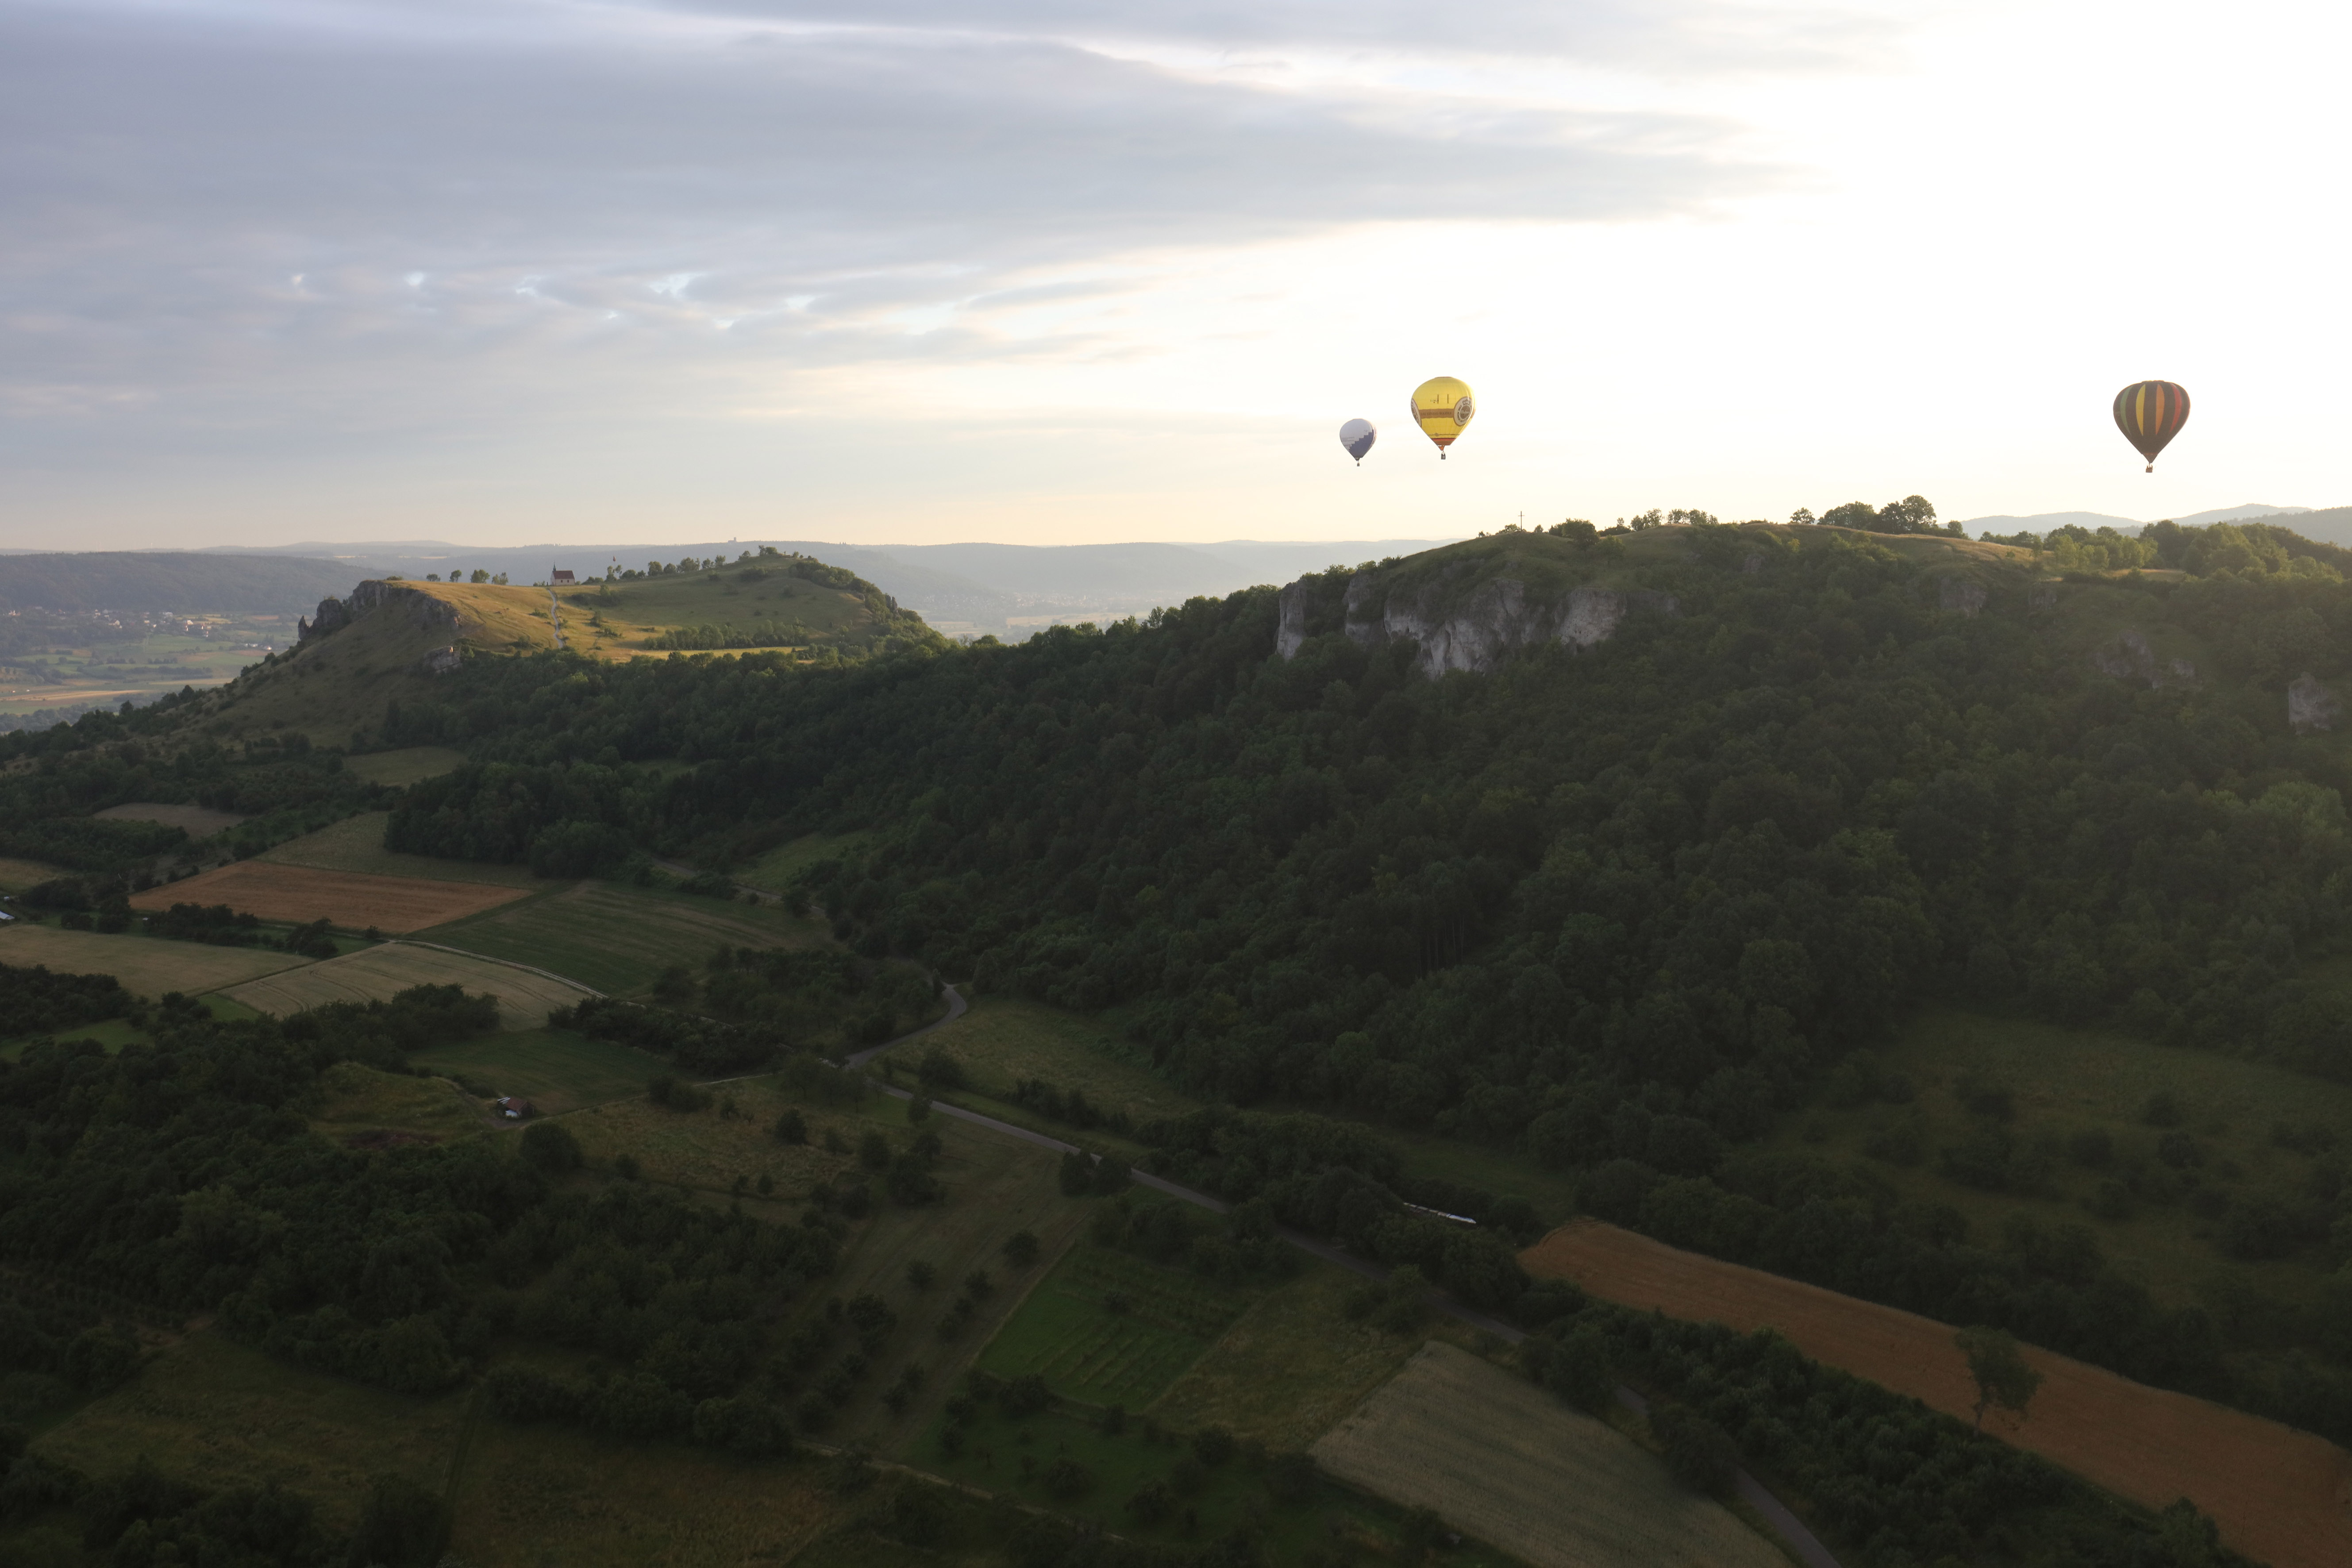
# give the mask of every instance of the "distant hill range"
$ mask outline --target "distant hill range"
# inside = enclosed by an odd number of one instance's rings
[[[1963,520],[1962,525],[1972,536],[1982,537],[1986,532],[2007,534],[2021,531],[2045,533],[2059,527],[2074,526],[2095,530],[2102,526],[2134,534],[2145,524],[2142,521],[2084,511],[2067,511],[2020,516],[1997,515]],[[2168,520],[2188,527],[2257,520],[2277,521],[2288,518],[2313,520],[2333,518],[2352,509],[2334,509],[2325,512],[2304,507],[2251,503],[2208,510]],[[2333,542],[2352,542],[2352,539],[2314,533],[2300,521],[2288,525],[2309,537]]]
[[[321,597],[345,591],[353,580],[350,566],[342,562],[276,552],[237,558],[214,552],[110,552],[0,555],[0,610],[184,612],[271,615],[307,613]]]
[[[223,546],[208,556],[317,556],[338,563],[339,583],[319,593],[341,592],[355,576],[397,573],[414,578],[484,570],[522,584],[544,581],[558,567],[583,581],[612,567],[644,569],[649,562],[672,563],[684,556],[731,558],[764,544],[817,558],[856,574],[947,633],[1016,635],[1040,620],[1085,615],[1127,615],[1263,584],[1279,584],[1324,568],[1413,554],[1452,541],[1431,539],[1316,542],[1234,541],[1202,545],[1146,542],[1065,546],[1030,546],[986,543],[869,546],[785,540],[614,545],[542,545],[477,550],[440,542],[307,542],[263,550]]]

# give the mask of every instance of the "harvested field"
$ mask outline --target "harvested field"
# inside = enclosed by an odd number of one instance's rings
[[[765,948],[813,945],[825,939],[822,926],[793,918],[778,906],[752,906],[599,882],[589,882],[432,933],[433,940],[474,952],[548,969],[615,995],[643,989],[672,963],[698,966],[716,946],[723,944]]]
[[[452,772],[467,761],[463,752],[448,747],[419,746],[345,758],[343,773],[365,782],[391,786],[402,786]]]
[[[354,930],[369,927],[404,933],[478,912],[525,896],[519,890],[473,884],[331,871],[258,860],[237,862],[132,896],[135,909],[160,911],[176,903],[222,905],[270,921],[304,923],[322,918],[341,928]]]
[[[100,1477],[118,1473],[144,1455],[173,1477],[209,1488],[257,1487],[275,1481],[316,1500],[331,1530],[350,1530],[375,1475],[400,1473],[437,1489],[457,1446],[467,1395],[462,1392],[427,1398],[403,1395],[297,1368],[207,1332],[198,1332],[153,1357],[131,1382],[82,1407],[35,1441],[34,1452]]]
[[[1678,1486],[1660,1461],[1601,1422],[1561,1405],[1547,1392],[1454,1346],[1433,1342],[1308,1451],[1327,1473],[1400,1503],[1433,1508],[1450,1524],[1540,1568],[1590,1568],[1600,1563],[1650,1568],[1786,1568],[1781,1552],[1717,1503]]]
[[[575,1003],[587,994],[583,988],[520,968],[412,943],[391,942],[232,988],[230,997],[261,1012],[283,1016],[335,1002],[388,999],[400,991],[420,984],[458,984],[470,993],[497,995],[502,1028],[527,1029],[543,1026],[550,1010]]]
[[[536,878],[523,866],[477,862],[396,853],[383,848],[383,833],[389,812],[362,813],[268,849],[255,858],[265,862],[389,877],[415,878],[444,882],[480,883],[537,890],[560,885]]]
[[[184,804],[131,803],[103,809],[92,815],[98,819],[140,821],[183,828],[192,839],[201,839],[247,820],[242,816]]]
[[[2154,1389],[2064,1357],[2028,1347],[2026,1356],[2046,1378],[2021,1426],[1987,1422],[1989,1429],[2118,1494],[2158,1509],[2184,1495],[2216,1520],[2227,1544],[2275,1568],[2339,1568],[2352,1561],[2352,1456],[2316,1436],[2183,1394]],[[1520,1256],[1531,1276],[1570,1279],[1603,1300],[1747,1331],[1772,1327],[1807,1354],[1966,1420],[1973,1418],[1974,1389],[1948,1325],[1749,1268],[1685,1252],[1617,1227],[1587,1220],[1562,1226]]]
[[[309,960],[289,953],[255,949],[222,947],[128,934],[108,935],[68,931],[54,926],[15,922],[0,928],[0,962],[16,965],[45,964],[55,972],[113,973],[130,991],[154,998],[173,990],[195,994],[308,964]]]

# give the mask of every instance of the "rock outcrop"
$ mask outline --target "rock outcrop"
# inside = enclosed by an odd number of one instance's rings
[[[1510,653],[1549,642],[1582,650],[1610,638],[1631,613],[1644,609],[1673,615],[1678,606],[1671,595],[1648,591],[1578,587],[1551,604],[1531,595],[1523,581],[1496,577],[1458,595],[1445,578],[1389,590],[1377,572],[1357,573],[1346,588],[1341,628],[1350,639],[1368,648],[1404,639],[1419,644],[1418,667],[1423,674],[1490,670]],[[1289,584],[1280,594],[1276,655],[1293,658],[1307,637],[1321,579],[1308,578]]]
[[[2286,693],[2289,722],[2296,732],[2329,731],[2342,712],[2342,702],[2336,694],[2306,671],[2289,684]]]
[[[1957,613],[1967,618],[1973,618],[1980,613],[1988,601],[1988,590],[1980,584],[1966,578],[1947,576],[1937,580],[1938,610]]]
[[[357,584],[348,599],[327,598],[320,601],[314,617],[298,622],[298,646],[338,631],[365,614],[389,605],[422,630],[446,626],[455,631],[462,624],[456,605],[421,590],[382,580],[367,580]]]
[[[418,672],[430,676],[455,674],[461,667],[462,660],[458,648],[452,645],[431,649],[417,664]]]
[[[2184,658],[2159,659],[2146,635],[2137,630],[2125,630],[2110,642],[2092,650],[2089,661],[2102,673],[2119,679],[2144,680],[2153,689],[2194,682],[2199,672],[2192,662]]]

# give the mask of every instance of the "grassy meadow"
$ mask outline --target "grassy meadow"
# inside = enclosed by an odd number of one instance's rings
[[[1302,1450],[1398,1369],[1421,1343],[1423,1336],[1391,1333],[1346,1316],[1345,1302],[1364,1283],[1360,1277],[1334,1265],[1313,1260],[1289,1280],[1264,1292],[1151,1407],[1150,1414],[1171,1426],[1190,1430],[1215,1425],[1278,1450]]]
[[[755,906],[604,882],[584,882],[569,889],[419,934],[434,942],[491,957],[542,968],[612,995],[643,992],[670,964],[697,968],[719,945],[761,947],[814,945],[826,940],[822,928],[772,905]]]
[[[280,973],[232,988],[231,998],[262,1012],[283,1016],[334,1002],[383,1000],[417,984],[458,984],[469,993],[497,995],[502,1028],[536,1029],[543,1026],[551,1010],[577,1002],[584,994],[582,988],[520,968],[411,942],[381,943],[299,970]]]
[[[310,1108],[312,1130],[338,1142],[375,1142],[384,1133],[436,1141],[467,1136],[486,1131],[491,1125],[482,1106],[446,1079],[386,1072],[346,1060],[329,1069],[320,1079],[317,1101]]]
[[[1883,1095],[1851,1104],[1833,1087],[1830,1102],[1785,1120],[1769,1143],[1861,1163],[1904,1197],[1951,1205],[1981,1237],[1995,1241],[2011,1215],[2089,1227],[2108,1258],[2168,1304],[2200,1303],[2231,1318],[2260,1301],[2308,1303],[2321,1279],[2318,1253],[2251,1261],[2228,1250],[2228,1209],[2253,1199],[2301,1204],[2318,1158],[2283,1145],[2312,1128],[2352,1128],[2352,1088],[2214,1053],[2023,1020],[1940,1010],[1916,1016],[1876,1060],[1881,1081],[1899,1078],[1912,1098],[1891,1104]],[[2156,1095],[2168,1096],[2179,1111],[2178,1126],[2152,1126],[2147,1112]],[[2005,1145],[2005,1165],[1989,1157]]]
[[[866,837],[861,833],[835,835],[812,834],[803,836],[761,855],[737,868],[734,875],[742,884],[781,893],[795,874],[824,859],[845,857],[862,848]]]
[[[398,788],[454,771],[467,760],[463,752],[453,748],[436,746],[417,746],[347,757],[342,771],[365,782]]]
[[[310,964],[311,961],[294,954],[260,949],[225,947],[152,937],[136,933],[104,934],[69,931],[58,926],[17,921],[0,927],[0,962],[23,967],[39,963],[58,972],[110,973],[132,993],[154,998],[173,991],[194,994],[229,987],[265,975]]]
[[[1086,1016],[1017,998],[987,995],[973,1001],[961,1017],[885,1055],[908,1070],[933,1048],[944,1051],[962,1066],[976,1093],[989,1100],[1010,1104],[1014,1085],[1023,1079],[1044,1079],[1065,1089],[1078,1089],[1100,1110],[1123,1112],[1137,1123],[1188,1112],[1200,1103],[1159,1078],[1109,1026]]]
[[[200,1331],[153,1354],[131,1382],[85,1405],[36,1439],[33,1451],[94,1475],[111,1475],[145,1455],[172,1473],[205,1487],[260,1486],[275,1480],[314,1500],[333,1527],[349,1529],[375,1475],[404,1474],[431,1488],[440,1487],[456,1451],[469,1394],[463,1391],[420,1399],[304,1370]]]
[[[477,1087],[486,1096],[512,1095],[531,1100],[541,1115],[557,1114],[640,1093],[646,1080],[670,1068],[663,1058],[616,1043],[591,1038],[570,1031],[544,1028],[503,1031],[472,1040],[446,1043],[409,1054],[412,1066]]]
[[[274,847],[255,858],[261,861],[333,871],[446,881],[479,883],[541,890],[562,885],[535,878],[527,868],[403,854],[383,849],[383,840],[389,812],[362,813]],[[375,760],[362,756],[352,760],[356,763]]]
[[[988,1346],[977,1364],[1000,1377],[1038,1373],[1057,1394],[1091,1405],[1142,1410],[1189,1368],[1250,1303],[1252,1294],[1223,1287],[1190,1272],[1087,1244],[1073,1249],[1037,1287]]]
[[[716,569],[613,583],[591,582],[556,591],[563,604],[565,629],[574,648],[601,657],[625,657],[642,648],[654,635],[672,627],[709,626],[752,631],[770,626],[801,628],[776,647],[793,647],[856,632],[873,620],[861,595],[825,588],[781,570],[773,563],[733,563]]]

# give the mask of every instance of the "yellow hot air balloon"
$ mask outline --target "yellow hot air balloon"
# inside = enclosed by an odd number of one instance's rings
[[[1423,383],[1411,396],[1412,412],[1421,430],[1438,446],[1441,458],[1445,456],[1444,448],[1465,430],[1475,413],[1472,392],[1465,383],[1450,376],[1439,376]]]

